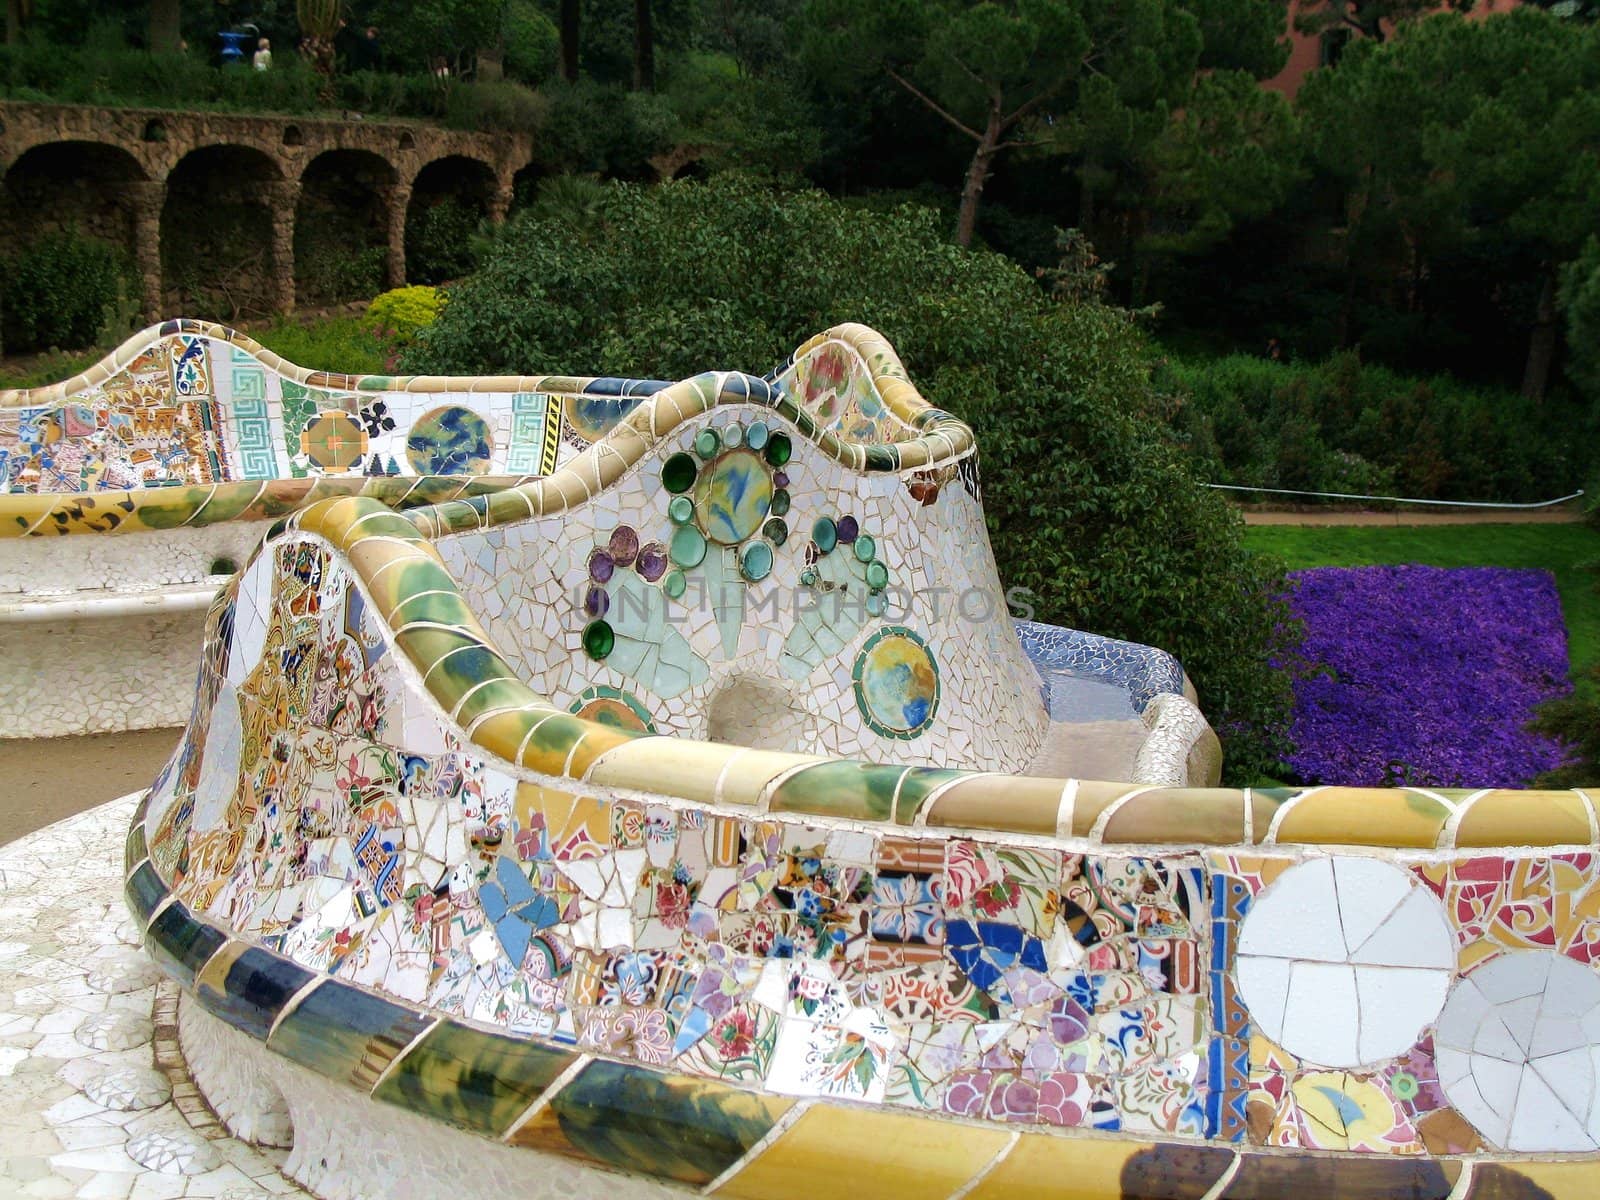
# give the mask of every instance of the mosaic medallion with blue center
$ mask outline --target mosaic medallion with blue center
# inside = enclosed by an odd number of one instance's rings
[[[735,545],[750,537],[760,529],[771,509],[774,488],[767,466],[759,454],[740,448],[723,454],[697,477],[693,491],[696,523],[709,539],[723,545]]]
[[[491,468],[492,442],[488,425],[482,417],[468,408],[453,405],[435,409],[425,414],[412,426],[407,439],[406,454],[411,467],[420,475],[447,475],[484,474]]]

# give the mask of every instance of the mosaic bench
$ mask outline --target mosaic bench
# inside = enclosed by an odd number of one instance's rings
[[[965,612],[937,598],[999,591],[982,523],[970,430],[920,401],[886,343],[857,326],[809,342],[774,380],[708,374],[661,389],[564,470],[512,489],[398,513],[365,496],[323,501],[283,519],[209,609],[192,716],[179,748],[140,804],[126,841],[126,897],[153,959],[181,986],[180,1033],[194,1079],[237,1136],[291,1147],[285,1170],[321,1196],[592,1196],[1187,1197],[1588,1197],[1600,1155],[1600,977],[1595,805],[1584,792],[1232,789],[1036,776],[1066,679],[1116,680],[1153,721],[1160,770],[1209,784],[1215,777],[1168,660],[1042,629],[1015,634],[1002,606]]]
[[[551,377],[406,380],[306,371],[222,325],[176,319],[140,332],[83,375],[47,388],[0,392],[0,658],[13,666],[10,685],[0,685],[0,736],[40,736],[180,724],[191,700],[190,648],[212,594],[261,539],[272,520],[324,497],[360,493],[401,507],[478,494],[546,475],[587,448],[639,399],[666,385],[658,381]],[[138,536],[55,537],[83,533]]]

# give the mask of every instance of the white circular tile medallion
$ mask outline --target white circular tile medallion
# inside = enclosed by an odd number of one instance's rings
[[[1336,857],[1305,862],[1290,868],[1257,897],[1242,924],[1235,965],[1237,983],[1255,1028],[1287,1051],[1316,1065],[1351,1068],[1393,1057],[1410,1048],[1442,1006],[1456,963],[1455,940],[1440,902],[1403,869],[1371,858]]]
[[[1600,976],[1587,966],[1549,951],[1512,951],[1498,955],[1461,978],[1451,990],[1436,1028],[1435,1045],[1440,1084],[1448,1100],[1498,1149],[1527,1152],[1593,1151],[1600,1147],[1600,1109],[1595,1093],[1600,1057]]]

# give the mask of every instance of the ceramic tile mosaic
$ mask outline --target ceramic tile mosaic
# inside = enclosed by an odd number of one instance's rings
[[[286,516],[209,612],[192,720],[127,837],[128,901],[159,965],[183,986],[204,1083],[243,1121],[252,1078],[319,1114],[296,1168],[335,1191],[374,1189],[365,1151],[320,1153],[338,1137],[393,1153],[473,1137],[490,1175],[522,1153],[529,1178],[614,1178],[618,1197],[668,1184],[763,1198],[874,1185],[891,1197],[993,1195],[1067,1181],[1084,1196],[1584,1196],[1588,1185],[1551,1154],[1599,1154],[1593,1080],[1600,1007],[1592,960],[1595,814],[1589,795],[1326,788],[1250,791],[1026,776],[1050,719],[1040,673],[1012,630],[986,541],[970,430],[921,403],[890,348],[867,329],[846,326],[811,341],[772,380],[717,374],[559,407],[605,433],[549,478],[398,514],[369,497],[336,498]],[[1046,670],[1095,672],[1158,722],[1184,684],[1171,660],[1046,632],[1031,639]],[[404,447],[431,467],[483,460],[498,428],[433,396]],[[378,412],[319,453],[395,435]],[[1547,843],[1513,850],[1485,840],[1511,826]],[[1161,745],[1181,765],[1200,734]]]

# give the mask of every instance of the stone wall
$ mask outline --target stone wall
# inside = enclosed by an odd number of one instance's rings
[[[186,112],[0,101],[0,245],[16,246],[53,229],[72,226],[127,247],[138,267],[142,315],[153,321],[163,316],[172,291],[173,248],[162,244],[183,235],[192,216],[192,197],[248,189],[266,209],[260,271],[243,278],[251,308],[284,312],[295,307],[295,229],[298,211],[317,212],[320,203],[300,208],[303,178],[322,179],[359,157],[364,169],[352,173],[360,207],[382,213],[386,287],[405,282],[404,231],[415,185],[429,165],[450,157],[479,163],[494,183],[482,203],[487,217],[502,220],[510,205],[515,174],[530,163],[533,143],[528,135],[468,133],[418,123]],[[340,155],[330,167],[326,155]]]

